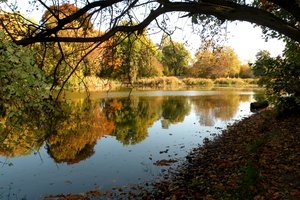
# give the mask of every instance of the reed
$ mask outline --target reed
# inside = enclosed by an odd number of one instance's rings
[[[156,77],[152,78],[145,78],[137,80],[134,85],[135,85],[139,87],[160,87],[173,86],[177,86],[182,85],[182,81],[175,77]]]
[[[214,80],[214,84],[221,85],[245,85],[247,84],[243,79],[239,78],[218,78]]]
[[[172,76],[171,77],[167,77],[159,77],[145,78],[139,79],[132,85],[135,87],[141,87],[160,88],[169,87],[173,88],[177,87],[194,86],[211,86],[215,85],[234,86],[238,86],[257,85],[258,79],[248,78],[249,79],[233,78],[219,78],[214,80],[206,78],[180,78]],[[84,89],[86,86],[90,91],[115,89],[122,86],[124,86],[119,81],[113,80],[102,79],[98,77],[93,76],[89,76],[84,78],[84,85],[82,81],[77,87],[71,87],[74,89]]]
[[[204,86],[213,85],[214,83],[211,79],[201,78],[184,78],[182,81],[185,85],[190,86]]]

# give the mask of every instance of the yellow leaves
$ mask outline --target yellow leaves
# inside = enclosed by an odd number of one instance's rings
[[[216,49],[215,51],[207,50],[203,50],[198,52],[196,56],[196,61],[194,65],[193,66],[195,72],[198,68],[198,73],[196,74],[192,74],[192,76],[195,76],[205,78],[211,78],[226,77],[230,76],[232,77],[236,76],[239,72],[240,68],[240,62],[237,55],[236,54],[232,48],[228,47],[225,47],[227,46]]]
[[[6,13],[2,10],[1,9],[0,19],[6,29],[7,30],[3,30],[3,32],[9,31],[11,35],[15,40],[19,40],[25,37],[27,37],[30,32],[30,24],[31,26],[29,19],[28,21],[22,16],[18,13]],[[2,25],[0,29],[0,30],[3,29]]]
[[[83,159],[85,159],[93,154],[93,148],[97,140],[102,136],[110,134],[114,130],[115,126],[114,122],[110,121],[106,118],[105,113],[101,109],[99,104],[92,104],[90,109],[86,111],[88,113],[81,113],[80,115],[72,114],[67,123],[62,123],[57,129],[58,134],[50,136],[49,141],[50,146],[49,148],[49,152],[54,159],[58,162],[62,162],[73,163],[79,162]]]
[[[7,156],[12,157],[24,155],[31,153],[34,148],[39,146],[40,144],[36,143],[39,141],[38,135],[34,132],[30,130],[25,130],[21,132],[19,132],[11,130],[6,130],[8,131],[7,136],[5,139],[2,143],[0,149],[0,155],[3,156]]]

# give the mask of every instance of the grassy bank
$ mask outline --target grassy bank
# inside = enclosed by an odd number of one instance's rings
[[[186,87],[193,86],[201,86],[201,87],[217,85],[232,86],[252,86],[257,85],[257,79],[252,79],[230,78],[220,78],[216,79],[194,78],[187,78],[167,77],[158,77],[154,78],[150,78],[140,79],[136,81],[133,85],[136,87],[171,87],[182,86]]]
[[[230,78],[209,79],[201,78],[188,78],[168,77],[164,77],[144,78],[138,80],[132,84],[124,83],[114,80],[101,79],[97,77],[85,77],[83,81],[79,83],[80,84],[75,86],[73,85],[68,85],[68,89],[83,90],[87,88],[91,91],[102,91],[113,90],[121,87],[148,88],[168,88],[191,87],[200,87],[223,86],[243,86],[247,87],[250,86],[257,86],[257,79],[252,79]]]

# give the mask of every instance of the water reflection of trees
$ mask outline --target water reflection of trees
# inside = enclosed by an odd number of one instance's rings
[[[229,121],[237,113],[239,104],[241,102],[249,101],[251,96],[247,95],[241,95],[233,93],[226,95],[218,95],[202,96],[199,98],[191,98],[191,101],[199,118],[199,123],[204,126],[213,126],[218,119],[222,120],[223,121]]]
[[[34,112],[24,113],[16,119],[12,120],[12,118],[6,117],[3,121],[6,126],[1,129],[0,154],[2,156],[14,157],[32,153],[33,151],[37,151],[46,143],[48,154],[57,162],[76,163],[90,156],[94,153],[93,149],[96,142],[101,136],[111,133],[114,128],[114,122],[107,120],[105,114],[99,104],[89,102],[91,101],[83,101],[64,103],[61,102],[53,106],[53,110],[49,111],[40,111],[38,115]],[[12,123],[14,120],[21,121],[17,125]]]
[[[46,127],[45,121],[48,121],[49,112],[45,112],[38,110],[16,110],[1,118],[0,119],[0,156],[12,157],[30,154],[34,151],[37,151],[44,145],[45,131],[40,131],[41,128]]]
[[[109,119],[115,122],[116,126],[112,134],[121,142],[126,145],[131,144],[136,144],[144,140],[148,135],[148,129],[154,122],[158,120],[160,114],[161,106],[161,99],[159,98],[133,97],[128,98],[116,99],[110,99],[105,102],[105,110]]]
[[[162,104],[162,127],[164,128],[168,128],[170,124],[175,124],[179,122],[183,122],[186,115],[188,115],[191,109],[191,107],[188,101],[187,102],[187,97],[165,97]]]
[[[139,97],[133,96],[129,98],[109,98],[98,101],[92,101],[85,99],[81,99],[77,101],[63,102],[53,105],[53,109],[44,111],[43,110],[23,112],[22,115],[8,116],[1,118],[0,136],[0,156],[14,157],[29,154],[37,151],[46,144],[48,154],[57,162],[76,163],[89,157],[94,154],[94,147],[99,139],[103,136],[109,134],[115,136],[123,145],[136,144],[144,140],[148,135],[148,128],[152,126],[156,121],[160,120],[162,124],[162,128],[168,128],[170,124],[175,124],[183,121],[193,108],[199,117],[201,125],[212,126],[218,118],[225,121],[230,120],[236,113],[240,101],[249,101],[250,96],[243,96],[234,93],[227,95],[219,95],[192,97],[180,97],[176,96],[162,97]]]
[[[105,109],[107,114],[110,118],[108,119],[115,121],[116,127],[113,133],[119,141],[126,145],[131,144],[135,144],[140,142],[144,140],[148,135],[148,128],[153,125],[154,122],[161,119],[163,128],[168,128],[169,124],[174,124],[183,121],[185,116],[189,114],[191,107],[188,101],[187,97],[129,97],[131,98],[115,99],[111,99],[106,101],[105,105]]]
[[[105,115],[101,108],[99,103],[92,103],[88,101],[71,105],[72,110],[67,119],[56,124],[55,130],[55,134],[50,134],[47,140],[47,149],[49,154],[56,162],[60,162],[75,163],[87,158],[94,154],[94,150],[93,149],[98,139],[105,135],[111,134],[115,126],[114,122],[108,120]]]

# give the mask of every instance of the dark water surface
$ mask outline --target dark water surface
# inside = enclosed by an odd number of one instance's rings
[[[134,91],[129,98],[127,92],[94,93],[89,101],[81,94],[71,93],[66,95],[67,103],[62,117],[52,118],[42,121],[27,120],[30,125],[21,130],[12,131],[0,145],[0,199],[41,199],[45,196],[70,193],[75,194],[83,193],[92,190],[109,190],[114,187],[119,187],[130,184],[141,184],[158,178],[167,166],[159,166],[154,164],[161,160],[178,160],[173,166],[181,162],[191,149],[201,144],[204,138],[211,138],[217,134],[230,123],[250,115],[249,104],[253,100],[255,92],[251,90],[234,90],[214,90],[204,91],[200,90],[182,91]]]

